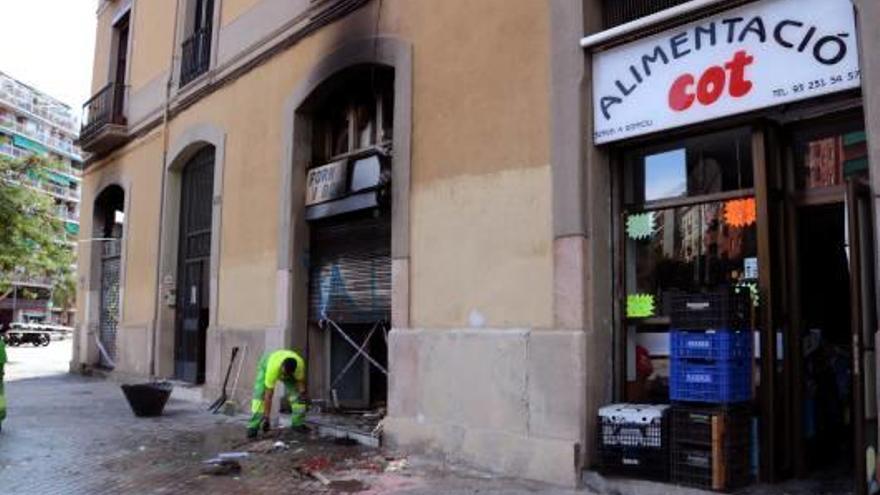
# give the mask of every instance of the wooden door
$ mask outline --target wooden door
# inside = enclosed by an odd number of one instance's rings
[[[205,354],[207,329],[209,322],[209,284],[212,231],[214,152],[213,147],[205,147],[184,167],[182,184],[178,270],[175,351],[175,376],[179,379],[193,383],[203,383],[205,378]]]

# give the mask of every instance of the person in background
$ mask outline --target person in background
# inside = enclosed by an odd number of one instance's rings
[[[6,415],[6,403],[4,385],[4,378],[5,366],[7,359],[5,344],[5,329],[0,329],[0,431],[2,431],[2,423],[5,419]]]
[[[253,391],[251,407],[252,416],[248,424],[247,433],[248,438],[254,438],[259,434],[259,430],[268,431],[271,424],[271,411],[274,389],[279,381],[284,383],[291,412],[291,428],[303,428],[305,422],[306,404],[300,400],[305,395],[305,361],[297,352],[287,349],[280,349],[264,355],[259,362]]]

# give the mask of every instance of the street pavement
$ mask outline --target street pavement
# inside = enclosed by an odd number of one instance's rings
[[[136,418],[130,411],[118,384],[106,379],[67,374],[71,346],[69,340],[38,348],[28,347],[10,348],[6,372],[9,413],[0,436],[0,494],[30,495],[127,494],[187,494],[216,493],[231,494],[288,493],[437,494],[541,494],[564,495],[578,493],[542,485],[518,482],[432,461],[405,457],[358,446],[345,445],[287,431],[277,437],[285,444],[284,450],[267,453],[254,452],[241,461],[242,472],[235,476],[202,475],[203,461],[223,452],[246,450],[254,445],[244,440],[245,416],[231,417],[206,413],[204,405],[171,398],[161,418]],[[328,486],[301,472],[301,468],[320,470],[332,483]]]
[[[161,494],[237,494],[286,493],[309,494],[342,493],[418,495],[534,494],[555,495],[605,494],[612,495],[700,495],[709,493],[670,485],[627,480],[607,480],[591,472],[585,476],[585,487],[580,492],[508,479],[430,459],[400,456],[395,453],[348,445],[286,431],[274,432],[269,444],[248,442],[244,438],[246,416],[230,417],[206,413],[204,404],[178,399],[173,394],[161,418],[136,418],[130,410],[117,383],[101,378],[67,374],[71,348],[70,340],[43,347],[8,348],[9,360],[6,367],[8,418],[0,435],[0,495]],[[815,481],[753,487],[743,492],[750,495],[772,495],[811,493],[838,494],[849,493],[849,483]],[[238,475],[214,476],[202,474],[203,461],[223,452],[257,450],[241,460],[242,470]],[[301,470],[318,469],[331,483],[328,487]],[[276,439],[284,443],[283,449],[269,452],[259,446],[271,446]]]

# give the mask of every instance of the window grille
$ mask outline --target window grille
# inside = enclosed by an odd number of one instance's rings
[[[603,24],[606,29],[614,27],[658,12],[681,4],[687,3],[690,0],[603,0]]]

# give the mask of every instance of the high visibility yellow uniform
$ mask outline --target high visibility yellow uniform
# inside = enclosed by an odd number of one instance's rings
[[[281,349],[265,355],[260,360],[254,385],[251,407],[252,415],[248,427],[252,429],[258,429],[266,413],[266,405],[263,400],[266,390],[273,390],[279,381],[284,383],[291,409],[291,426],[295,427],[303,425],[305,420],[306,407],[305,403],[300,402],[297,384],[305,382],[305,361],[298,353],[287,349]],[[297,367],[292,380],[282,376],[282,363],[290,357],[297,362]]]

